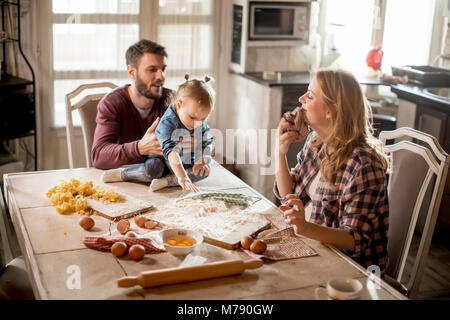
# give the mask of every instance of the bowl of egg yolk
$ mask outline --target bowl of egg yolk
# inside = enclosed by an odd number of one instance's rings
[[[185,255],[191,252],[198,246],[203,242],[203,236],[199,233],[191,230],[183,229],[168,229],[160,231],[160,236],[162,240],[167,251],[174,255]]]

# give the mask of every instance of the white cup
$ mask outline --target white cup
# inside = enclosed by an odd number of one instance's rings
[[[327,282],[326,289],[319,287],[315,289],[315,296],[317,300],[321,300],[320,296],[319,294],[320,290],[325,290],[329,298],[336,300],[356,300],[360,298],[363,287],[360,281],[354,279],[348,278],[336,278],[338,279],[333,279]]]

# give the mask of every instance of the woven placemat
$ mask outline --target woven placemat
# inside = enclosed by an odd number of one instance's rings
[[[249,255],[256,258],[262,258],[272,260],[283,260],[306,257],[319,255],[319,254],[296,235],[292,227],[284,229],[268,234],[260,239],[264,241],[267,245],[266,251],[262,254],[256,254],[248,250],[243,250]]]

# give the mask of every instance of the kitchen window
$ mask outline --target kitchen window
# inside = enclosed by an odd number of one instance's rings
[[[53,101],[48,103],[53,105],[53,127],[64,127],[66,119],[65,110],[65,95],[82,84],[109,81],[120,86],[131,82],[126,72],[125,53],[130,45],[143,38],[155,40],[165,46],[169,55],[169,64],[165,86],[174,89],[183,81],[185,72],[195,76],[202,76],[206,74],[214,74],[214,55],[213,42],[215,29],[214,24],[214,0],[208,0],[52,0],[51,10],[52,52],[52,79]],[[80,125],[78,114],[74,113],[74,125]]]
[[[384,53],[382,61],[382,72],[391,74],[391,66],[410,64],[429,64],[434,57],[430,57],[431,40],[435,5],[435,1],[411,0],[407,1],[397,0],[369,0],[365,1],[355,0],[325,0],[326,14],[326,35],[324,51],[324,60],[332,61],[334,57],[340,56],[335,62],[341,67],[362,75],[367,74],[366,57],[372,45],[381,44]],[[385,14],[383,19],[383,8],[385,8]]]
[[[373,28],[373,23],[374,1],[348,0],[328,0],[326,3],[326,33],[324,57],[325,63],[332,63],[333,61],[343,68],[353,72],[360,72],[365,69],[365,58],[370,48]]]
[[[166,86],[175,90],[184,80],[184,74],[189,73],[191,77],[195,77],[200,78],[207,74],[214,76],[215,58],[216,55],[214,42],[217,23],[215,23],[215,6],[218,1],[210,0],[159,0],[159,11],[157,23],[157,41],[166,47],[169,57],[169,66],[167,70]]]
[[[384,54],[382,62],[382,71],[386,73],[391,73],[391,66],[414,65],[426,65],[431,62],[435,57],[430,56],[431,41],[432,37],[433,20],[435,5],[434,1],[413,0],[409,0],[407,5],[402,1],[386,1],[386,15],[385,19],[383,40]]]

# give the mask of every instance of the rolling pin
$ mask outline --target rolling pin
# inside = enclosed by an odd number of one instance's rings
[[[215,278],[224,276],[241,274],[246,269],[255,269],[261,267],[263,263],[260,259],[253,259],[245,261],[239,259],[237,260],[223,261],[194,266],[184,267],[182,268],[178,267],[159,270],[141,272],[137,277],[124,277],[118,280],[118,287],[125,288],[130,287],[135,285],[139,285],[144,288],[180,283],[189,282],[199,280]]]

